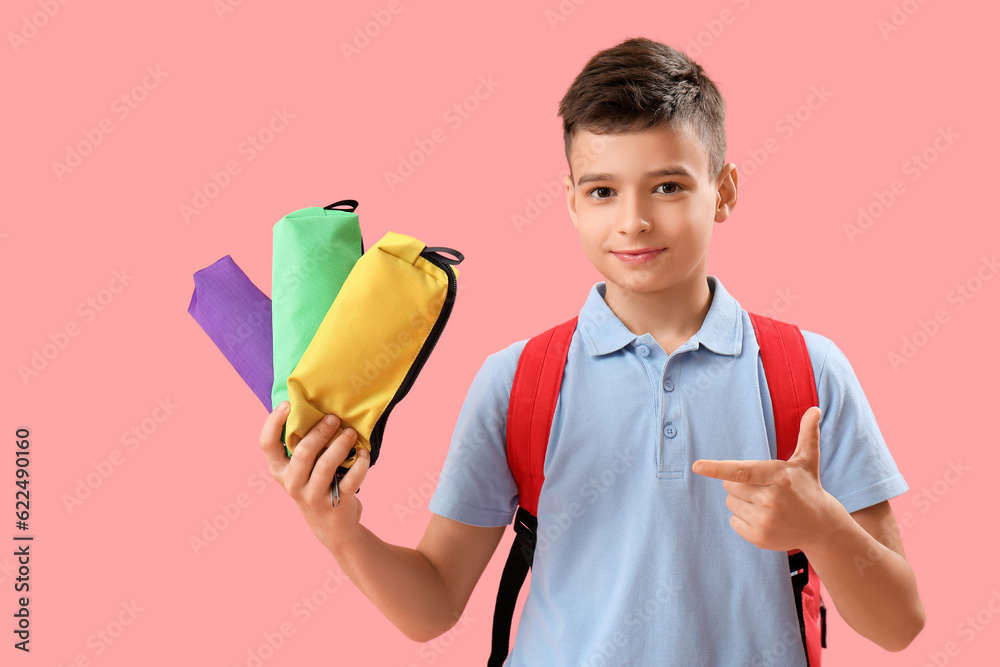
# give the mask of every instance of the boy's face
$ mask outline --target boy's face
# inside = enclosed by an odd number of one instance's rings
[[[640,132],[599,135],[579,130],[572,143],[570,158],[572,176],[565,176],[568,207],[587,257],[605,278],[608,290],[626,292],[655,292],[695,280],[704,281],[707,253],[714,222],[725,222],[735,204],[737,177],[734,163],[726,164],[717,179],[709,178],[709,156],[694,133],[687,128],[662,127]],[[644,263],[629,263],[614,253],[645,248],[664,249]],[[675,173],[649,175],[662,170]]]

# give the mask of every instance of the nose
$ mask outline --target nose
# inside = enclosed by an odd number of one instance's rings
[[[623,198],[622,204],[619,209],[619,214],[616,223],[616,230],[622,234],[631,235],[637,234],[647,230],[652,227],[650,214],[633,198],[630,202],[627,198]]]

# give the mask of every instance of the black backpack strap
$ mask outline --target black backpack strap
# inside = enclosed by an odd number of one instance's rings
[[[515,536],[501,578],[497,595],[493,623],[491,654],[488,661],[488,667],[501,667],[508,654],[512,619],[518,596],[532,563],[536,540],[537,519],[522,507],[518,507],[514,522]]]

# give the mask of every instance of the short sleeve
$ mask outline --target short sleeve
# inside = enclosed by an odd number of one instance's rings
[[[814,371],[817,375],[818,402],[822,412],[820,424],[820,474],[822,486],[850,512],[865,508],[901,494],[908,490],[908,486],[898,469],[882,436],[872,409],[846,356],[832,341],[818,334],[803,331],[808,347],[822,351],[822,361],[817,370],[814,357]]]
[[[527,341],[522,341],[487,357],[472,382],[457,420],[448,452],[437,486],[428,506],[431,512],[467,524],[486,527],[504,526],[511,523],[517,508],[517,487],[508,465],[506,453],[506,418],[512,381],[520,351]]]

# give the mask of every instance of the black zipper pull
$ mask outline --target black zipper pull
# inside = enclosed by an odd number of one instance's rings
[[[350,207],[348,212],[354,212],[359,204],[357,200],[349,199],[345,199],[333,203],[322,208],[329,210],[344,210],[339,207],[346,206]]]
[[[427,253],[435,253],[437,259],[443,263],[450,265],[460,264],[464,259],[464,255],[458,251],[447,247],[425,247],[425,249],[421,252],[421,256]],[[442,251],[453,255],[459,259],[456,260],[440,254]]]

